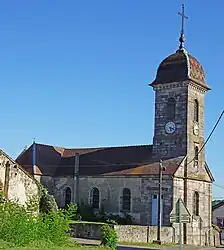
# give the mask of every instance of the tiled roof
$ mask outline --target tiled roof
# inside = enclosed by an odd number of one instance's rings
[[[79,154],[79,165],[80,163],[79,172],[82,175],[98,175],[126,169],[131,168],[147,163],[151,162],[152,149],[152,145],[127,146],[117,147],[84,148],[82,149],[69,149],[47,145],[40,144],[36,144],[36,164],[42,175],[59,176],[63,176],[74,175],[75,154]],[[32,164],[33,144],[28,149],[21,154],[16,160],[19,163],[26,169],[32,173]]]
[[[159,162],[155,162],[153,163],[147,164],[123,170],[112,172],[108,175],[152,175],[156,174],[155,175],[159,174],[160,163]],[[165,169],[163,172],[163,174],[172,175],[175,173],[181,163],[184,158],[185,157],[176,157],[178,158],[167,159],[169,160],[164,160],[162,164]]]
[[[189,54],[188,54],[186,50],[179,50],[175,52],[177,53],[172,54],[162,61],[158,68],[156,78],[151,85],[152,86],[158,85],[159,84],[176,82],[183,81],[189,79],[196,82],[197,83],[208,89],[209,89],[206,82],[205,81],[205,76],[204,71],[201,64],[197,61],[198,60]]]

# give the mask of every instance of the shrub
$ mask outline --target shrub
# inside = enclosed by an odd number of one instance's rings
[[[40,206],[39,208],[41,213],[56,213],[58,209],[58,207],[54,197],[52,196],[54,195],[50,195],[47,193],[43,192],[43,193],[40,199]]]
[[[70,220],[76,220],[77,218],[77,212],[78,208],[76,204],[72,203],[69,204],[65,207],[64,212],[65,216]]]
[[[46,244],[46,246],[50,246],[51,244],[60,246],[68,244],[69,240],[68,232],[69,230],[69,216],[65,214],[63,210],[58,210],[53,212],[49,212],[42,214],[37,215],[34,217],[31,213],[27,213],[25,206],[22,206],[9,201],[0,204],[0,239],[6,242],[9,242],[16,246],[22,246],[37,245],[37,243],[41,238],[42,244]]]
[[[95,214],[94,215],[94,211],[93,208],[88,204],[83,203],[85,202],[81,202],[81,204],[79,204],[78,209],[78,213],[80,216],[82,220],[87,221],[97,221],[97,218]]]
[[[114,228],[107,224],[105,224],[101,226],[101,245],[103,245],[111,248],[112,249],[116,249],[117,241],[117,235],[114,229]]]

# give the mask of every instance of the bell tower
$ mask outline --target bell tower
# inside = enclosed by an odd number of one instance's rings
[[[194,158],[194,164],[197,168],[204,160],[204,151],[198,153],[204,142],[204,94],[210,89],[205,81],[204,72],[202,66],[194,57],[190,55],[184,47],[184,43],[185,39],[184,34],[184,20],[187,18],[184,13],[184,5],[182,5],[182,13],[178,13],[182,16],[182,26],[180,38],[180,45],[177,51],[162,61],[158,68],[155,80],[149,85],[153,87],[155,94],[155,116],[154,127],[153,150],[153,159],[163,159],[174,158],[180,156],[188,156],[189,161]]]

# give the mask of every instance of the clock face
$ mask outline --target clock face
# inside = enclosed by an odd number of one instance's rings
[[[165,130],[167,134],[171,134],[175,132],[176,128],[176,127],[175,123],[170,121],[171,122],[167,122],[165,126]]]
[[[199,125],[196,123],[194,123],[193,128],[194,135],[198,136],[199,134]]]

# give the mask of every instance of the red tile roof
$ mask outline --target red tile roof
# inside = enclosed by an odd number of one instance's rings
[[[152,153],[152,145],[127,146],[117,147],[86,148],[78,149],[70,149],[59,147],[49,146],[51,145],[36,144],[36,164],[42,175],[59,176],[69,176],[74,174],[75,156],[77,154],[79,154],[79,161],[80,165],[79,170],[80,175],[99,175],[108,173],[113,172],[130,169],[140,165],[148,163],[151,161]],[[29,148],[17,157],[16,161],[24,167],[28,171],[32,171],[32,158],[33,144]]]
[[[155,162],[153,163],[152,163],[140,166],[136,166],[136,167],[124,170],[117,171],[109,173],[109,175],[152,175],[156,174],[155,175],[159,174],[160,163],[159,162]],[[169,175],[173,175],[176,171],[178,168],[184,157],[176,157],[178,158],[173,158],[168,160],[164,160],[162,164],[164,165],[162,166],[167,168],[163,171],[163,174]]]

